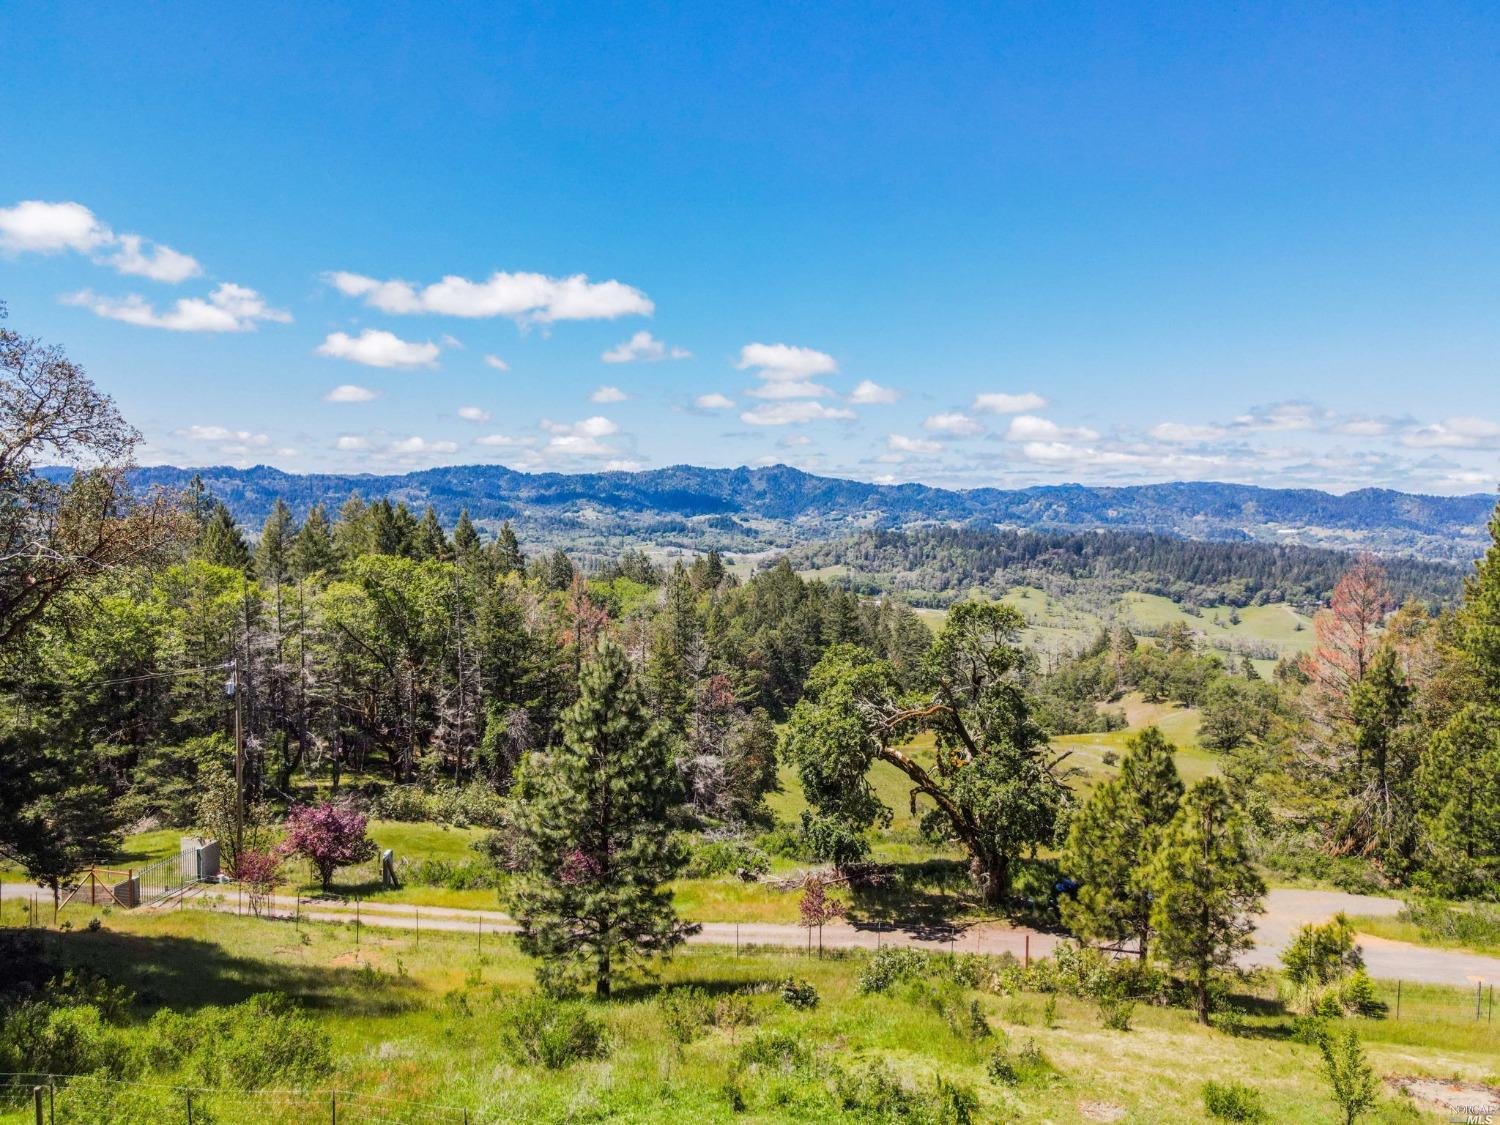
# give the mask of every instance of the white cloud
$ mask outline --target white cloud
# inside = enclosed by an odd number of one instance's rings
[[[779,437],[775,445],[781,448],[792,448],[810,445],[814,442],[812,438],[804,434],[794,434]]]
[[[356,435],[342,435],[335,441],[335,449],[342,451],[362,451],[370,448],[370,443],[367,438]]]
[[[870,380],[861,380],[848,397],[849,402],[863,405],[886,404],[894,403],[900,399],[902,393],[895,389],[882,386]]]
[[[86,290],[61,298],[64,303],[87,308],[98,316],[140,326],[187,332],[239,332],[253,330],[260,321],[286,323],[292,319],[289,313],[269,307],[255,290],[229,283],[222,283],[206,298],[185,298],[177,300],[168,311],[159,312],[140,295],[130,294],[120,299],[103,297]]]
[[[117,235],[87,207],[75,202],[52,203],[32,199],[8,208],[0,208],[0,250],[15,254],[30,252],[48,254],[68,251],[92,255],[112,248],[115,252],[94,257],[96,263],[112,267],[117,273],[170,283],[177,283],[202,275],[202,267],[194,258],[136,234]]]
[[[191,256],[133,234],[125,234],[118,238],[119,251],[101,260],[121,274],[146,277],[151,280],[174,284],[202,275],[203,270],[199,262]]]
[[[748,424],[766,426],[797,424],[821,420],[847,420],[857,417],[852,410],[837,407],[831,408],[815,401],[784,401],[757,407],[740,415],[742,421]]]
[[[596,415],[573,423],[561,423],[543,419],[539,425],[551,435],[543,451],[549,455],[576,457],[598,457],[615,456],[619,451],[614,447],[600,440],[618,432],[618,425],[608,418]]]
[[[960,412],[947,412],[927,417],[922,426],[929,431],[945,433],[960,437],[973,436],[982,432],[982,427],[975,420]]]
[[[502,447],[507,448],[528,446],[534,444],[531,439],[515,437],[509,435],[496,433],[483,436],[476,438],[474,444],[489,447]]]
[[[510,371],[509,365],[504,360],[497,356],[492,354],[486,354],[484,357],[485,364],[493,369],[500,371]]]
[[[1467,416],[1458,416],[1417,428],[1403,435],[1400,440],[1403,445],[1413,448],[1487,448],[1500,446],[1500,424],[1482,418]]]
[[[458,408],[457,413],[461,419],[474,422],[488,422],[491,418],[491,413],[478,406],[472,405],[465,405]]]
[[[614,472],[638,472],[644,467],[642,461],[630,459],[616,459],[605,462],[603,471]]]
[[[47,254],[69,251],[88,253],[113,241],[114,235],[88,208],[75,202],[50,203],[38,200],[28,200],[0,210],[0,248],[9,253],[33,252]]]
[[[721,393],[714,392],[700,395],[695,398],[694,404],[698,409],[711,410],[732,409],[735,405],[734,401]]]
[[[590,394],[589,401],[601,404],[623,402],[629,397],[625,392],[616,386],[608,385],[601,385]]]
[[[761,385],[747,391],[751,396],[769,399],[790,399],[828,397],[834,393],[830,388],[812,381],[815,376],[838,373],[838,365],[832,356],[809,348],[780,344],[753,343],[743,346],[736,367],[740,370],[750,370],[762,381]]]
[[[1357,417],[1352,417],[1332,427],[1333,432],[1344,435],[1367,437],[1383,436],[1391,431],[1392,423],[1383,419]]]
[[[1151,427],[1147,434],[1156,440],[1172,443],[1192,443],[1210,441],[1223,437],[1225,432],[1222,427],[1215,425],[1195,425],[1173,422],[1164,422]]]
[[[691,353],[684,349],[677,347],[668,348],[663,342],[653,337],[649,331],[643,330],[637,332],[627,341],[604,352],[600,358],[607,363],[653,362],[668,359],[685,359],[691,357]]]
[[[1295,431],[1317,429],[1328,417],[1328,412],[1308,402],[1293,401],[1274,404],[1254,409],[1237,417],[1234,421],[1235,428],[1254,431]]]
[[[977,412],[1004,414],[1015,414],[1044,409],[1049,404],[1046,398],[1034,392],[1026,392],[1015,394],[1000,392],[989,392],[977,394],[971,408]]]
[[[889,449],[896,452],[923,455],[938,454],[945,448],[940,442],[928,439],[914,438],[898,434],[889,434],[887,440],[887,445]]]
[[[362,386],[351,384],[343,384],[332,389],[323,396],[323,401],[331,403],[366,403],[374,400],[379,397],[379,392]]]
[[[1006,430],[1005,440],[1015,442],[1052,442],[1077,440],[1088,441],[1096,439],[1099,433],[1085,427],[1068,428],[1060,426],[1048,419],[1033,415],[1024,414],[1013,417]]]
[[[264,448],[270,444],[270,438],[268,434],[234,429],[216,425],[194,425],[174,432],[178,436],[194,442],[213,446],[219,455],[242,456]]]
[[[456,452],[458,448],[457,443],[449,440],[429,441],[416,435],[391,442],[387,448],[388,453],[401,456],[408,456],[420,454],[451,454]]]
[[[391,314],[435,314],[469,318],[509,317],[519,321],[552,322],[567,320],[612,319],[628,315],[651,315],[654,303],[640,290],[617,281],[591,282],[582,274],[559,279],[536,273],[495,271],[486,281],[477,282],[453,275],[419,289],[411,283],[399,280],[381,280],[338,270],[324,276],[327,281],[345,295],[363,299],[366,304]]]
[[[342,332],[331,333],[315,351],[319,354],[379,368],[410,368],[435,366],[439,351],[438,345],[429,341],[420,343],[403,340],[391,333],[383,330],[366,329],[356,338]]]

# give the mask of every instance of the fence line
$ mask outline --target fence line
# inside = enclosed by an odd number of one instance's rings
[[[194,1111],[231,1108],[287,1110],[297,1113],[298,1120],[339,1122],[341,1112],[356,1120],[393,1123],[442,1122],[465,1125],[482,1121],[477,1112],[463,1106],[370,1094],[339,1088],[297,1090],[278,1088],[245,1090],[107,1079],[110,1092],[125,1089],[156,1095],[159,1110],[169,1109],[160,1103],[167,1100],[180,1119],[192,1123]],[[0,1072],[0,1100],[23,1104],[28,1095],[41,1100],[49,1125],[60,1102],[65,1112],[79,1100],[78,1091],[69,1084],[88,1075],[35,1072]]]

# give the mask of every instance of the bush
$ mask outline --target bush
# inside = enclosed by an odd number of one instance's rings
[[[117,1074],[125,1069],[127,1051],[118,1033],[106,1023],[98,1009],[88,1004],[59,1007],[36,1001],[22,1003],[8,1014],[0,1031],[0,1064],[5,1071],[74,1074],[102,1070]]]
[[[835,1070],[833,1084],[838,1106],[846,1116],[863,1120],[950,1125],[971,1121],[979,1103],[971,1090],[937,1077],[930,1091],[905,1084],[885,1062],[871,1060],[853,1070]]]
[[[1251,1123],[1265,1120],[1267,1116],[1259,1092],[1250,1086],[1235,1081],[1221,1082],[1210,1080],[1203,1084],[1201,1094],[1205,1112],[1211,1118],[1228,1122]]]
[[[752,882],[770,871],[770,856],[760,848],[741,840],[701,841],[692,847],[684,875],[691,878],[709,878],[732,874],[743,881]]]
[[[602,1057],[609,1052],[604,1025],[592,1016],[577,1002],[564,1002],[539,993],[526,998],[505,1011],[501,1019],[502,1042],[515,1060],[523,1065],[541,1065],[548,1069],[561,1069],[575,1062]]]
[[[1323,986],[1341,979],[1363,965],[1361,953],[1354,941],[1354,930],[1346,916],[1340,913],[1324,925],[1304,925],[1280,958],[1287,978],[1293,986],[1301,988]]]
[[[987,1074],[995,1082],[1004,1085],[1021,1085],[1045,1078],[1056,1072],[1033,1039],[1028,1038],[1019,1048],[1013,1048],[1007,1043],[1003,1043],[992,1052],[986,1065]]]
[[[1106,998],[1098,1001],[1098,1010],[1101,1023],[1106,1029],[1120,1031],[1130,1031],[1132,1017],[1135,1005],[1132,1001],[1116,998]]]
[[[921,950],[898,946],[886,946],[877,951],[858,972],[856,978],[858,990],[864,994],[885,992],[900,981],[922,979],[931,973],[931,955]]]
[[[370,801],[371,814],[376,818],[412,822],[435,822],[461,827],[501,828],[505,820],[505,798],[490,786],[482,782],[473,782],[467,785],[439,784],[428,790],[416,785],[393,785],[380,790]]]
[[[264,992],[232,1007],[209,1007],[189,1016],[163,1009],[149,1021],[143,1052],[150,1067],[161,1070],[179,1069],[197,1084],[248,1090],[266,1086],[305,1085],[327,1076],[333,1070],[328,1035],[284,995]]]
[[[404,869],[401,874],[403,879],[412,885],[444,888],[452,890],[470,890],[493,889],[499,885],[500,879],[498,870],[490,863],[480,860],[466,860],[462,861],[425,859]]]
[[[815,987],[809,982],[800,978],[788,977],[782,981],[779,989],[782,1000],[791,1007],[799,1009],[810,1009],[816,1007],[819,1002],[819,996]]]
[[[801,1038],[785,1031],[773,1030],[758,1033],[740,1048],[739,1061],[742,1065],[787,1071],[806,1065],[811,1059],[810,1051]]]
[[[769,855],[781,858],[806,861],[813,858],[804,839],[796,826],[780,822],[771,830],[758,836],[754,842],[754,846]]]
[[[671,1037],[679,1043],[686,1043],[697,1037],[712,1018],[712,1005],[701,989],[695,987],[675,988],[663,994],[658,1001],[662,1014],[664,1026]]]

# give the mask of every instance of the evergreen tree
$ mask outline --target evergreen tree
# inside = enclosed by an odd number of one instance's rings
[[[324,507],[317,503],[309,510],[306,520],[293,538],[291,549],[291,571],[298,577],[305,578],[316,573],[329,573],[336,570],[339,562],[338,551]]]
[[[1214,776],[1198,782],[1187,794],[1164,833],[1149,874],[1152,897],[1150,920],[1161,956],[1192,977],[1199,1022],[1208,1023],[1210,979],[1214,971],[1230,966],[1236,954],[1251,946],[1253,925],[1248,916],[1260,910],[1265,887],[1254,867],[1246,837],[1244,820],[1233,804],[1224,783]]]
[[[1459,645],[1482,683],[1492,707],[1500,708],[1500,504],[1489,521],[1489,532],[1493,543],[1476,565],[1476,572],[1467,580],[1463,606],[1459,616]]]
[[[240,530],[228,509],[222,502],[217,501],[205,525],[197,547],[197,556],[207,562],[245,572],[250,570],[252,560],[249,548]]]
[[[1500,713],[1472,702],[1461,709],[1435,736],[1418,772],[1417,785],[1422,805],[1429,866],[1452,894],[1475,893],[1500,881]]]
[[[494,558],[496,570],[500,574],[519,573],[525,571],[526,559],[509,521],[504,521],[496,538],[490,546]]]
[[[334,537],[339,553],[344,560],[351,560],[374,551],[375,546],[373,509],[365,501],[359,492],[355,490],[341,506],[334,530]]]
[[[287,580],[291,572],[291,548],[296,531],[290,510],[283,500],[278,497],[264,524],[255,554],[255,574],[268,585],[277,585]]]
[[[412,550],[414,558],[425,559],[449,560],[452,555],[451,547],[433,509],[430,505],[425,511],[414,532]]]
[[[544,755],[530,755],[523,769],[516,809],[517,825],[530,866],[511,886],[509,907],[519,922],[521,948],[544,961],[544,979],[558,980],[592,967],[597,997],[608,998],[620,963],[670,951],[695,929],[676,918],[670,893],[661,887],[683,867],[687,856],[671,836],[670,817],[682,794],[664,728],[655,723],[623,649],[607,641],[581,672],[579,701],[564,715],[562,744]]]
[[[1410,852],[1415,826],[1411,804],[1412,756],[1406,752],[1403,727],[1413,692],[1405,677],[1395,648],[1388,644],[1381,647],[1370,662],[1365,676],[1352,690],[1350,705],[1357,776],[1353,781],[1354,795],[1346,815],[1345,838],[1348,849],[1381,855],[1389,866],[1399,867]]]
[[[1136,939],[1143,961],[1148,956],[1151,927],[1150,864],[1164,829],[1176,813],[1184,790],[1175,763],[1173,746],[1154,725],[1130,739],[1120,774],[1098,786],[1074,818],[1062,859],[1063,872],[1082,882],[1076,899],[1064,898],[1060,904],[1063,920],[1074,933],[1097,940],[1118,941]]]
[[[470,557],[480,549],[481,543],[479,534],[469,516],[468,510],[464,508],[461,512],[453,533],[453,546],[456,553],[460,558]]]

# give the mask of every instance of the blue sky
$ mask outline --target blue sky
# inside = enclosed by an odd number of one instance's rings
[[[0,12],[9,51],[0,93],[0,291],[16,329],[64,344],[146,434],[143,461],[375,472],[489,460],[533,470],[788,463],[835,475],[959,485],[1214,479],[1346,489],[1372,484],[1439,493],[1492,490],[1500,444],[1500,14],[1494,6],[1414,5],[505,5],[22,5]]]

